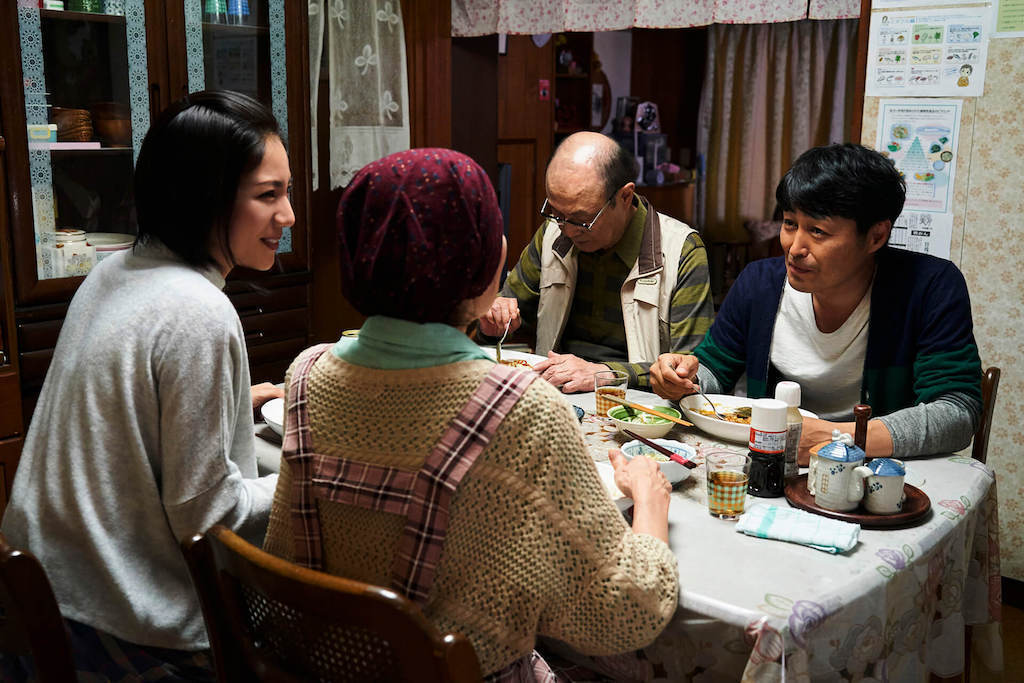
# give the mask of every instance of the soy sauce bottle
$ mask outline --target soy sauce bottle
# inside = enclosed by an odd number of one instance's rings
[[[783,495],[784,468],[787,428],[787,414],[788,406],[785,402],[775,399],[758,399],[753,401],[748,445],[751,462],[748,487],[749,495],[761,497],[777,497]]]

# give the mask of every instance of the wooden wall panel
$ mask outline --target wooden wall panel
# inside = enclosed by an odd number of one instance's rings
[[[498,143],[498,159],[500,163],[509,164],[512,170],[511,182],[507,258],[508,267],[512,268],[517,263],[522,252],[532,237],[539,224],[537,211],[539,207],[534,204],[537,167],[537,145],[532,141]]]
[[[498,72],[497,35],[452,39],[452,88],[451,101],[452,123],[452,148],[468,155],[483,167],[496,186],[498,178],[497,138],[498,120]]]
[[[552,152],[554,121],[554,94],[546,100],[540,100],[539,81],[543,79],[548,81],[552,90],[555,83],[553,42],[549,40],[543,47],[537,47],[528,36],[510,36],[507,41],[507,52],[498,58],[498,148],[499,162],[512,164],[512,190],[509,232],[509,259],[513,265],[539,225],[537,213],[545,197],[544,173]]]
[[[707,36],[707,27],[683,29],[632,29],[631,96],[657,103],[663,131],[669,135],[668,143],[672,151],[672,162],[680,162],[680,149],[689,150],[689,159],[682,159],[686,167],[693,167],[696,151],[696,136],[700,93],[702,88],[706,58]]]
[[[451,4],[449,0],[410,0],[401,4],[406,45],[410,104],[410,134],[412,147],[451,147],[451,91],[452,87],[451,34]]]

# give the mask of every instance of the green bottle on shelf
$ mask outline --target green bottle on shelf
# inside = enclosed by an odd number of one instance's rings
[[[204,20],[210,23],[226,23],[227,15],[227,4],[226,0],[205,0]]]

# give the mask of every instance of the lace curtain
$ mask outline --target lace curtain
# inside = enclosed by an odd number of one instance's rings
[[[399,0],[308,0],[310,31],[309,43],[311,110],[311,152],[314,191],[319,187],[317,110],[320,64],[326,50],[329,76],[329,105],[330,189],[347,185],[358,170],[371,161],[409,147],[408,89],[404,35]]]
[[[830,19],[857,18],[860,13],[860,0],[795,0],[621,0],[615,3],[604,0],[452,0],[452,36],[474,36],[498,33],[531,34],[571,31],[607,31],[631,28],[679,28],[708,25],[713,23],[744,24],[787,22],[803,19]]]

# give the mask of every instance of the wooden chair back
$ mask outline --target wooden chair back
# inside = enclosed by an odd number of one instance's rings
[[[471,644],[461,635],[440,636],[415,604],[390,590],[300,567],[256,548],[220,524],[203,535],[197,535],[182,544],[200,598],[219,681],[261,680],[284,681],[328,680],[361,682],[386,681],[458,682],[482,680],[479,665]]]
[[[987,459],[987,452],[991,427],[1001,373],[1000,367],[991,366],[983,373],[982,382],[982,417],[974,438],[972,449],[972,457],[980,462],[985,463]]]
[[[69,638],[53,592],[43,567],[34,555],[11,547],[0,533],[0,623],[0,652],[14,656],[32,656],[35,669],[35,679],[40,683],[63,683],[76,680]]]

